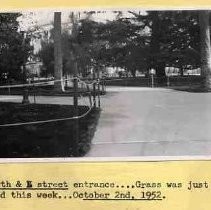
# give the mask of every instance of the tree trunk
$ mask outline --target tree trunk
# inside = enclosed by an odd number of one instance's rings
[[[209,19],[209,11],[200,11],[199,14],[200,31],[201,47],[201,73],[205,78],[204,88],[209,89],[211,88],[211,55],[210,38]]]
[[[185,76],[184,75],[184,71],[183,67],[180,67],[179,72],[181,77]]]
[[[134,79],[135,77],[136,79],[136,70],[134,68],[132,71],[131,69],[131,73]]]
[[[150,55],[151,53],[150,60],[150,68],[152,68],[156,70],[156,73],[158,77],[162,77],[166,76],[165,73],[165,64],[162,60],[161,62],[160,50],[160,46],[161,30],[161,23],[162,25],[159,15],[159,11],[151,11],[152,19],[152,30],[150,48]]]
[[[54,87],[55,90],[60,91],[64,91],[64,87],[62,79],[63,74],[62,70],[63,66],[62,61],[62,54],[61,37],[61,12],[55,12],[54,15],[54,76],[55,80],[61,80],[61,82],[55,82]]]
[[[166,77],[165,68],[165,63],[164,62],[160,62],[160,64],[159,62],[155,68],[156,70],[156,76],[159,77]]]

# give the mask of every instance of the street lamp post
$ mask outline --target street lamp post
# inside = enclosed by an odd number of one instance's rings
[[[26,66],[26,62],[25,47],[25,33],[26,32],[22,31],[23,37],[22,47],[23,51],[23,84],[26,84],[27,82],[27,77]],[[27,87],[24,87],[23,94],[22,104],[29,104],[30,102],[28,96],[28,91]]]

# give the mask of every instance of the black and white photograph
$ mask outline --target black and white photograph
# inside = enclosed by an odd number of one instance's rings
[[[211,155],[211,45],[210,40],[211,12],[207,10],[146,10],[139,8],[131,10],[67,10],[56,11],[48,9],[25,11],[1,12],[0,17],[0,158],[16,158],[97,157],[130,157],[163,156],[200,156]]]

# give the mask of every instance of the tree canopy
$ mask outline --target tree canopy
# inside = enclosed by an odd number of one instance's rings
[[[146,72],[151,68],[157,69],[157,76],[165,76],[165,67],[175,67],[180,69],[182,75],[184,69],[191,68],[196,68],[200,66],[200,31],[198,15],[197,11],[146,11],[145,13],[128,11],[126,15],[118,11],[115,19],[108,21],[102,22],[92,19],[92,12],[85,19],[74,20],[74,35],[65,30],[62,35],[63,49],[63,64],[64,72],[71,72],[72,59],[77,59],[80,71],[85,74],[91,68],[98,66],[107,66],[120,67],[131,73],[135,76],[135,71]],[[53,58],[51,54],[52,50],[52,42],[42,43],[42,49],[40,54],[47,69],[50,69],[53,64]]]
[[[19,30],[19,23],[16,19],[22,15],[19,13],[0,13],[0,76],[1,80],[5,79],[6,78],[20,80],[21,78],[21,68],[26,61],[32,49],[30,45],[30,37],[25,37],[24,33]]]

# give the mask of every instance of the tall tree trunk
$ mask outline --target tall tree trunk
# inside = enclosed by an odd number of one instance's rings
[[[150,68],[154,68],[158,77],[162,77],[165,76],[165,63],[162,61],[160,61],[161,57],[160,56],[160,47],[161,29],[161,23],[162,25],[159,15],[159,11],[151,11],[152,19],[152,30],[150,48],[150,55],[151,53],[150,60]]]
[[[60,91],[64,91],[64,87],[62,79],[63,74],[62,70],[63,66],[62,59],[62,54],[61,37],[61,12],[55,12],[54,15],[54,76],[55,80],[61,80],[61,82],[55,82],[54,87],[54,89]]]
[[[199,16],[200,30],[201,48],[201,75],[205,77],[205,81],[204,85],[206,89],[210,89],[211,87],[211,54],[210,37],[209,18],[209,11],[199,11]]]
[[[76,40],[77,40],[78,32],[78,22],[77,17],[78,17],[80,13],[75,14],[74,12],[71,12],[70,19],[71,19],[72,27],[72,32],[71,36],[74,41],[72,49],[72,60],[74,68],[73,69],[73,73],[76,75],[78,75],[78,64],[75,64],[79,61],[77,61],[78,57],[79,46],[77,41]],[[75,66],[77,66],[77,69],[75,69]]]
[[[179,72],[181,77],[185,76],[184,75],[184,70],[183,66],[180,66]]]

